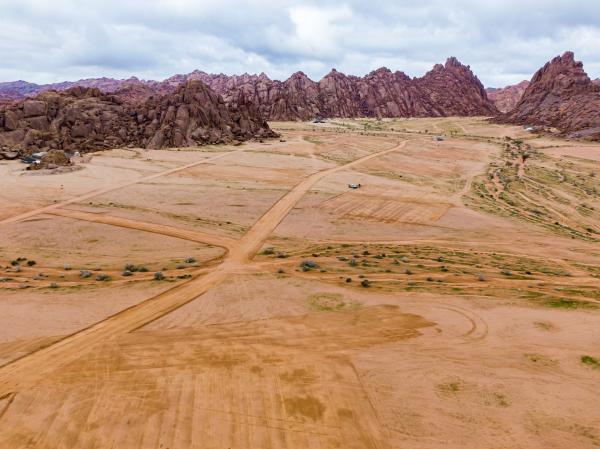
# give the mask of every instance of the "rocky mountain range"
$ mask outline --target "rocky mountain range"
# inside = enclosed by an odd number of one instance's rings
[[[138,104],[127,103],[117,95],[102,92],[97,88],[75,86],[62,92],[54,91],[44,92],[35,97],[19,101],[0,109],[0,144],[23,153],[29,153],[42,150],[88,151],[128,146],[135,146],[148,148],[181,147],[220,143],[275,136],[266,123],[259,115],[257,108],[242,97],[237,104],[226,105],[223,99],[199,80],[189,80],[177,86],[173,92],[158,96],[153,96]]]
[[[486,91],[489,100],[492,101],[498,110],[503,113],[511,111],[518,103],[529,84],[529,81],[525,80],[519,83],[502,88],[487,88]]]
[[[272,80],[263,73],[259,75],[246,74],[233,76],[208,74],[201,71],[195,71],[185,75],[176,75],[163,81],[147,81],[131,78],[124,80],[101,78],[45,85],[36,85],[20,81],[12,83],[0,83],[0,97],[20,99],[49,90],[63,90],[74,86],[93,87],[108,93],[114,93],[128,103],[142,103],[152,96],[163,95],[173,91],[183,82],[190,80],[200,80],[207,84],[229,104],[238,103],[241,97],[256,105],[262,117],[268,120],[306,120],[316,117],[418,117],[494,115],[497,111],[478,79],[467,66],[462,65],[456,58],[449,58],[444,65],[438,64],[421,78],[410,78],[402,72],[393,72],[386,68],[380,68],[363,77],[346,75],[334,69],[317,83],[299,71],[284,81]]]
[[[500,123],[526,124],[556,129],[566,136],[580,138],[600,139],[600,86],[592,82],[584,70],[581,62],[575,61],[573,52],[567,52],[560,56],[556,57],[546,64],[536,72],[521,99],[513,110],[507,113],[499,115],[495,120]]]
[[[494,115],[498,111],[489,100],[481,83],[468,67],[463,65],[455,58],[449,58],[444,65],[438,64],[421,78],[410,78],[402,72],[393,72],[386,68],[380,68],[363,77],[346,75],[334,69],[319,81],[315,82],[302,72],[297,72],[283,82],[269,79],[265,74],[236,76],[212,75],[198,71],[172,78],[164,82],[177,82],[183,79],[200,79],[224,97],[227,104],[242,95],[257,105],[263,117],[268,120],[307,120],[316,116],[327,117],[420,117]]]

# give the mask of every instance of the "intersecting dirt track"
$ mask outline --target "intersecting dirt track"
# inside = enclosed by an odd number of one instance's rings
[[[18,207],[0,198],[0,227],[14,237],[22,226],[31,235],[55,233],[68,222],[70,251],[61,252],[59,237],[36,249],[0,238],[0,327],[0,358],[0,448],[264,449],[345,448],[592,448],[600,446],[597,384],[600,373],[600,257],[594,232],[600,203],[586,175],[595,170],[593,159],[600,147],[532,139],[520,129],[487,124],[482,118],[481,119],[337,120],[318,126],[302,123],[274,123],[283,141],[250,142],[241,146],[179,151],[115,150],[96,154],[80,171],[43,177],[24,176],[15,162],[0,164],[0,172],[8,179],[3,196],[23,194]],[[515,185],[500,177],[507,194],[482,193],[496,167],[505,167],[507,137],[525,140],[533,155],[526,165],[514,167]],[[502,203],[506,195],[532,195],[522,184],[553,192],[543,196],[549,214],[568,209],[557,192],[569,197],[573,211],[556,227],[529,218],[529,205]],[[554,177],[539,173],[554,163],[577,182],[558,186]],[[23,313],[34,308],[40,321],[34,332]],[[455,130],[441,142],[427,130]],[[102,244],[118,233],[129,236],[118,244]],[[58,199],[36,194],[41,187],[59,194]],[[147,260],[158,241],[163,255]],[[88,308],[85,321],[73,316]],[[360,189],[348,190],[350,182],[362,184]],[[117,173],[110,183],[103,180],[112,171]]]

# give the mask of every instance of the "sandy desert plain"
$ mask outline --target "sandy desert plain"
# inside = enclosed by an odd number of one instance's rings
[[[484,118],[391,120],[330,120],[327,124],[271,123],[283,138],[240,145],[154,151],[122,149],[96,153],[77,170],[59,174],[30,174],[17,162],[0,162],[0,448],[239,449],[261,448],[422,448],[597,448],[600,441],[600,145],[530,135],[517,127],[491,125]],[[348,183],[361,183],[360,189],[348,189]]]

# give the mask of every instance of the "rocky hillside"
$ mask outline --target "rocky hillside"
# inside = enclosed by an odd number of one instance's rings
[[[575,60],[572,52],[567,52],[560,56],[556,57],[537,71],[516,107],[508,113],[498,116],[495,120],[501,123],[527,124],[558,129],[562,134],[572,137],[585,137],[595,139],[600,139],[600,86],[595,85],[584,71],[582,63]]]
[[[43,150],[88,151],[127,146],[135,146],[151,148],[193,146],[275,136],[256,109],[248,106],[242,97],[239,105],[227,106],[221,97],[199,80],[191,80],[178,86],[174,92],[164,95],[151,97],[140,104],[134,104],[123,101],[118,95],[106,94],[95,88],[74,87],[63,92],[50,91],[43,93],[34,98],[17,102],[0,109],[0,144],[27,153]]]
[[[487,96],[494,104],[499,111],[504,113],[512,110],[518,103],[530,82],[525,80],[515,85],[508,86],[504,88],[490,88],[486,89]]]
[[[444,66],[439,64],[421,78],[410,78],[402,72],[392,72],[386,68],[380,68],[363,77],[349,76],[334,69],[318,82],[311,80],[303,72],[297,72],[284,82],[273,81],[264,75],[231,78],[226,82],[220,77],[204,77],[205,81],[222,94],[227,102],[241,91],[252,101],[257,104],[262,115],[269,120],[307,120],[316,116],[329,117],[418,117],[494,115],[498,111],[489,100],[481,83],[468,67],[461,64],[454,58],[449,58]]]
[[[349,76],[334,69],[317,83],[301,72],[297,72],[284,82],[269,79],[265,74],[255,75],[248,74],[229,76],[222,74],[215,75],[197,71],[184,75],[176,75],[163,81],[143,81],[136,78],[121,80],[102,78],[40,86],[22,82],[12,83],[0,83],[0,95],[16,98],[22,98],[49,89],[62,90],[67,87],[78,86],[98,88],[104,92],[111,92],[129,104],[139,104],[154,96],[164,95],[175,90],[181,83],[191,80],[199,80],[207,84],[217,93],[223,96],[227,104],[238,104],[240,97],[255,105],[263,118],[270,120],[307,120],[316,116],[331,117],[405,117],[494,115],[497,111],[492,102],[488,99],[481,83],[468,67],[463,65],[454,58],[449,58],[444,65],[439,64],[421,78],[410,78],[402,72],[393,72],[383,67],[363,77]]]

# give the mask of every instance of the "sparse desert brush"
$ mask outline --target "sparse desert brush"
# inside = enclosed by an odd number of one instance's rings
[[[261,255],[271,255],[275,254],[275,248],[271,247],[266,247],[261,253]]]
[[[193,257],[189,257],[185,259],[185,263],[189,264],[196,263],[196,259]]]
[[[145,266],[141,265],[136,265],[128,263],[129,264],[126,264],[124,268],[124,272],[128,271],[132,273],[137,272],[148,272],[149,270]]]
[[[366,288],[370,287],[371,283],[368,279],[363,279],[360,284],[362,286],[360,287]]]
[[[97,280],[95,281],[107,281],[111,279],[109,275],[105,274],[98,274],[95,279]]]
[[[580,357],[581,363],[596,369],[600,369],[600,360],[588,355],[584,355]]]
[[[164,280],[165,278],[164,274],[163,273],[159,271],[154,273],[154,279],[157,280]]]
[[[306,259],[301,262],[300,267],[303,271],[310,271],[310,270],[318,268],[319,266],[316,262],[310,259]]]
[[[87,278],[91,277],[92,273],[90,271],[86,270],[81,270],[80,273],[80,277],[83,278]]]

